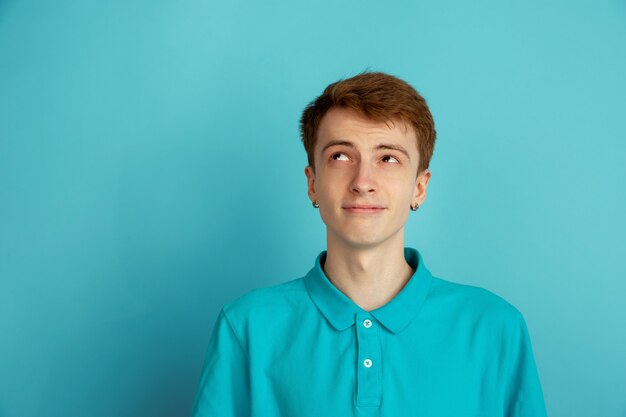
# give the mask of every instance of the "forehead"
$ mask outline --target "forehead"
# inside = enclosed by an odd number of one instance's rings
[[[395,119],[389,125],[384,122],[372,120],[354,110],[346,108],[336,107],[329,110],[322,119],[318,128],[318,135],[317,148],[322,149],[326,143],[335,140],[348,140],[354,142],[356,146],[373,147],[380,141],[389,142],[402,145],[411,153],[417,154],[417,141],[413,127],[405,123],[401,120]]]

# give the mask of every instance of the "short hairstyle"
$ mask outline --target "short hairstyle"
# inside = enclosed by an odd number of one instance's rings
[[[417,147],[420,159],[416,177],[421,172],[428,168],[434,149],[436,134],[433,118],[425,100],[413,87],[406,82],[394,76],[381,72],[370,72],[366,71],[347,79],[342,79],[327,86],[322,94],[308,104],[302,114],[300,121],[300,130],[301,138],[307,154],[309,164],[315,173],[314,149],[317,142],[318,128],[323,117],[332,107],[343,107],[352,109],[372,120],[393,124],[393,120],[399,120],[413,127],[417,138]]]

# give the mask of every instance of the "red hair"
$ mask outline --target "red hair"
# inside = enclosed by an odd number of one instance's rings
[[[307,105],[302,114],[300,121],[300,128],[301,138],[307,153],[309,166],[315,171],[314,150],[317,139],[318,128],[324,115],[333,107],[343,107],[352,109],[373,120],[388,123],[399,120],[411,126],[416,133],[419,156],[418,174],[428,168],[434,149],[436,134],[433,118],[425,100],[415,89],[406,82],[394,76],[380,72],[370,72],[366,71],[350,78],[342,79],[327,86],[321,95]]]

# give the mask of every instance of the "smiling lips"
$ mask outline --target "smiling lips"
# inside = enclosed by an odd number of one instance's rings
[[[385,207],[374,205],[352,205],[344,207],[343,207],[347,212],[352,213],[378,213],[383,211]]]

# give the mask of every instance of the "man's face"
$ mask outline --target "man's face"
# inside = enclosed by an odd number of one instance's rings
[[[430,173],[427,169],[416,179],[419,158],[415,133],[412,127],[397,120],[393,121],[393,128],[389,128],[384,122],[375,122],[348,108],[331,108],[322,119],[318,132],[318,140],[314,150],[316,170],[316,175],[310,166],[305,167],[308,184],[308,194],[312,201],[317,200],[322,219],[327,227],[328,238],[341,240],[344,245],[363,248],[376,246],[393,237],[398,238],[402,237],[410,206],[424,201]],[[356,205],[379,206],[377,210],[357,210],[350,208]]]

